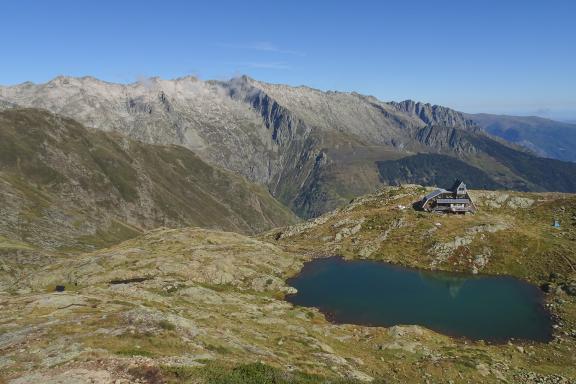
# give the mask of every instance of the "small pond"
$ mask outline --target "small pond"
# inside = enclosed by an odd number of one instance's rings
[[[296,288],[298,293],[288,296],[287,300],[294,304],[307,307],[317,307],[333,322],[374,326],[385,326],[417,324],[447,335],[463,337],[476,340],[481,339],[493,342],[502,342],[512,339],[547,341],[551,339],[552,321],[544,306],[543,294],[538,287],[512,277],[504,276],[472,275],[411,269],[374,261],[347,261],[336,256],[307,262],[300,274],[288,280],[288,284]]]

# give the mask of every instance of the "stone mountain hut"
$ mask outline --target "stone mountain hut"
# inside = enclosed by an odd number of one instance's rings
[[[420,208],[428,212],[451,213],[473,213],[476,211],[476,207],[468,193],[468,191],[465,183],[460,180],[456,180],[452,188],[448,190],[444,189],[438,189],[423,197],[419,204]]]

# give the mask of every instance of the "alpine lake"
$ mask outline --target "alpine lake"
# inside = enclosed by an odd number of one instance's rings
[[[552,320],[544,305],[543,294],[538,287],[513,277],[505,276],[477,275],[419,270],[397,266],[382,262],[360,260],[348,261],[338,257],[330,257],[311,261],[305,264],[300,274],[288,280],[288,284],[299,291],[286,299],[295,305],[318,308],[330,320],[336,323],[356,324],[370,326],[419,325],[446,335],[496,343],[518,340],[545,342],[552,339]]]

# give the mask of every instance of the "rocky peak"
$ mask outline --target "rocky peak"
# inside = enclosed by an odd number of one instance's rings
[[[427,125],[441,125],[458,128],[476,130],[477,128],[476,124],[471,120],[467,119],[462,113],[449,108],[437,105],[432,105],[428,103],[416,102],[412,100],[407,100],[400,102],[390,102],[389,104],[397,110],[420,119]]]
[[[428,125],[416,131],[415,139],[427,147],[441,152],[446,151],[453,151],[459,154],[474,153],[478,151],[477,149],[469,138],[467,132],[464,131],[455,127],[443,125]]]

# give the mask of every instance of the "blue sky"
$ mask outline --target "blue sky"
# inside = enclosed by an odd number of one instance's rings
[[[155,76],[171,78],[193,74],[203,79],[224,79],[243,73],[264,81],[309,86],[326,90],[356,91],[386,100],[412,99],[450,106],[464,111],[527,114],[534,114],[562,119],[576,119],[576,1],[489,1],[299,1],[110,1],[18,0],[0,4],[0,84],[7,85],[27,81],[44,82],[60,74],[76,76],[90,75],[113,82],[132,82],[142,77]]]

